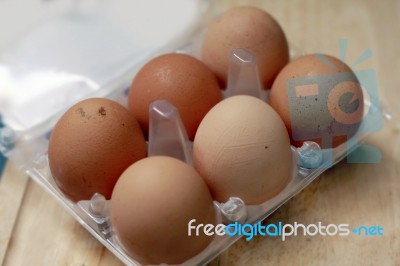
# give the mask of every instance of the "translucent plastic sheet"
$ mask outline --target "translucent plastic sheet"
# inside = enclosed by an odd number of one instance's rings
[[[0,8],[0,23],[6,32],[1,39],[2,48],[0,52],[0,112],[3,116],[4,123],[15,130],[23,131],[42,122],[56,112],[119,79],[127,73],[132,73],[134,67],[154,53],[174,42],[178,42],[200,25],[202,11],[209,5],[206,1],[185,1],[181,0],[165,1],[113,1],[109,0],[93,1],[63,1],[33,1],[29,3],[22,1],[5,1]],[[13,25],[8,28],[3,25]]]

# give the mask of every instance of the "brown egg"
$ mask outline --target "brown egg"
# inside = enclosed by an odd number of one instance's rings
[[[214,199],[224,203],[231,197],[239,197],[247,204],[259,204],[275,196],[287,185],[292,173],[292,156],[289,138],[284,124],[278,115],[268,104],[257,98],[249,96],[233,96],[222,101],[210,110],[200,125],[194,141],[194,165],[196,169],[205,180],[211,191]]]
[[[242,7],[244,6],[230,9],[215,20],[208,30],[205,37],[202,49],[202,58],[206,65],[212,70],[219,80],[222,87],[226,87],[229,61],[230,54],[234,48],[243,48],[248,50],[256,56],[259,69],[260,79],[264,88],[270,88],[274,79],[281,69],[288,63],[289,59],[288,43],[282,29],[276,20],[268,13],[260,9],[253,7]]]
[[[50,169],[56,183],[63,192],[73,201],[86,200],[90,199],[95,192],[100,193],[109,199],[116,181],[125,169],[138,160],[146,156],[146,146],[144,137],[137,122],[127,109],[112,100],[99,98],[94,98],[81,101],[67,110],[57,123],[51,134],[48,150]]]
[[[324,148],[336,147],[345,141],[356,133],[362,120],[364,105],[362,89],[354,73],[347,65],[337,58],[327,55],[321,55],[311,54],[299,58],[291,62],[280,72],[275,81],[271,90],[269,98],[269,102],[282,118],[290,134],[291,138],[292,144],[300,147],[305,140],[318,142]]]
[[[188,234],[188,222],[196,218],[195,224],[216,224],[216,215],[211,195],[204,181],[192,167],[179,160],[164,156],[153,156],[139,161],[128,168],[122,175],[115,186],[111,200],[111,222],[117,237],[118,241],[128,254],[143,264],[176,264],[181,263],[199,253],[212,241],[213,237],[205,235],[201,229],[198,236]]]
[[[193,139],[198,126],[205,115],[213,106],[221,100],[221,92],[219,88],[217,80],[210,70],[200,61],[192,56],[181,54],[166,54],[153,59],[149,62],[139,71],[134,79],[129,92],[129,108],[134,114],[141,126],[144,132],[148,132],[149,120],[149,105],[154,101],[160,99],[167,100],[177,108],[190,139]]]

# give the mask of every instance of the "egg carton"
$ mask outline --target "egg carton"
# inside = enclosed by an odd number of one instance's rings
[[[0,151],[16,163],[34,180],[55,199],[85,228],[99,241],[127,265],[141,265],[136,261],[127,255],[116,238],[109,221],[109,202],[100,194],[93,195],[92,199],[75,203],[66,198],[56,185],[49,169],[47,150],[51,130],[65,109],[60,111],[24,130],[16,130],[11,127],[0,128]],[[345,143],[333,149],[322,149],[315,142],[304,142],[303,146],[299,148],[292,146],[293,159],[292,166],[292,176],[286,187],[277,195],[259,205],[247,205],[239,198],[233,196],[226,202],[214,202],[217,215],[218,222],[228,224],[234,222],[255,224],[265,219],[291,198],[303,189],[326,170],[342,160],[349,154],[358,147],[369,133],[361,130]],[[164,100],[159,100],[151,104],[149,111],[150,119],[148,150],[148,156],[165,155],[177,158],[192,165],[192,144],[187,135],[177,110],[173,105]],[[258,74],[256,58],[247,50],[239,48],[233,51],[230,58],[227,89],[222,92],[224,98],[236,95],[250,95],[266,101],[269,92],[261,88]],[[128,73],[119,77],[96,91],[90,91],[85,95],[79,97],[107,97],[127,106],[127,94],[129,86],[134,74],[141,65],[156,53],[153,53],[140,62]],[[197,255],[182,263],[182,265],[203,265],[209,262],[244,235],[228,236],[216,236],[210,245]],[[200,33],[187,37],[184,43],[174,47],[168,46],[158,50],[157,53],[172,52],[187,53],[198,57],[204,32],[204,28]],[[366,112],[374,112],[385,121],[390,120],[390,114],[369,98],[364,96]],[[292,58],[297,54],[292,52]],[[78,101],[74,98],[72,102]]]

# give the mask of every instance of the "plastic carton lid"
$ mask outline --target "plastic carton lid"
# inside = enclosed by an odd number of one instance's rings
[[[68,0],[48,1],[15,1],[0,1],[0,24],[2,34],[0,38],[0,110],[5,124],[15,130],[26,130],[41,122],[55,113],[112,82],[157,51],[193,32],[200,24],[202,17],[209,4],[209,1],[193,0],[134,0],[113,1],[109,0],[94,0],[72,1]]]

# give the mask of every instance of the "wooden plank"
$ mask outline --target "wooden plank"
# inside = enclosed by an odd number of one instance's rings
[[[25,174],[20,171],[12,162],[8,162],[5,167],[4,172],[0,181],[0,215],[1,219],[0,234],[0,264],[2,264],[4,258],[10,241],[15,223],[17,219],[21,203],[24,196],[25,191],[28,178]]]
[[[30,180],[24,199],[20,214],[16,224],[11,244],[10,244],[7,255],[4,261],[4,265],[110,265],[110,266],[123,264],[92,236],[76,221],[48,194],[43,191],[37,184]]]

